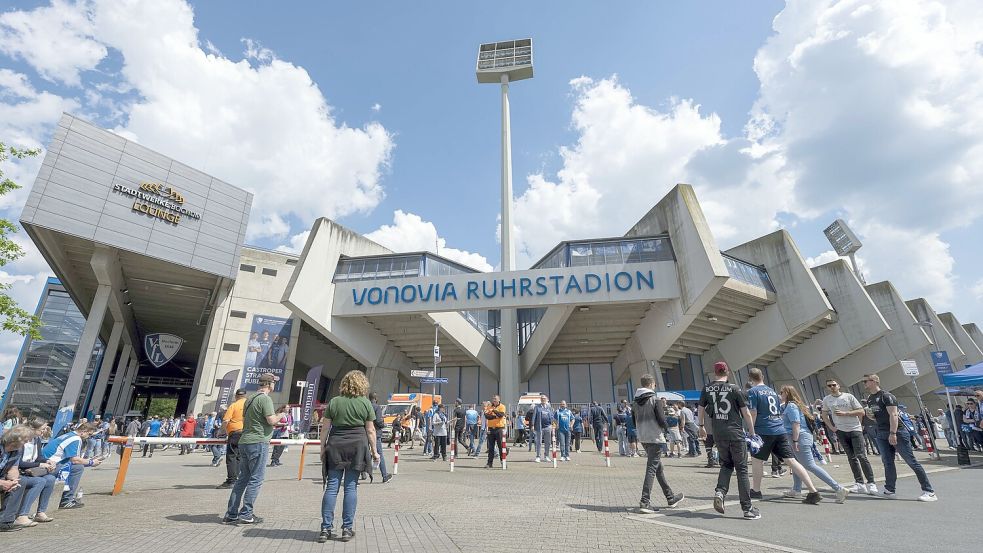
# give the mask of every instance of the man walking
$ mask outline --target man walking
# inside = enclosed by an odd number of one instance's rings
[[[880,379],[878,375],[865,375],[863,381],[865,388],[870,394],[868,401],[870,412],[866,415],[876,421],[877,429],[877,442],[885,473],[885,481],[882,496],[893,500],[896,496],[897,471],[895,464],[895,455],[899,454],[915,474],[923,492],[917,499],[924,502],[934,502],[938,499],[923,467],[916,460],[912,450],[908,428],[899,422],[897,397],[880,388]]]
[[[688,448],[687,457],[695,457],[701,454],[699,442],[699,435],[694,413],[684,402],[677,402],[677,410],[680,421],[687,440]]]
[[[383,410],[382,406],[378,404],[378,394],[375,392],[370,392],[369,398],[375,414],[375,419],[374,423],[376,428],[376,449],[379,453],[380,460],[379,465],[380,472],[382,476],[382,483],[384,484],[391,480],[392,476],[387,470],[385,456],[382,452],[382,430],[385,426]]]
[[[560,461],[569,461],[571,431],[574,419],[574,415],[567,407],[566,401],[561,401],[560,407],[556,412],[554,416],[556,422],[557,432],[558,446],[560,450]]]
[[[259,391],[244,403],[242,431],[238,441],[239,458],[239,473],[231,492],[223,522],[227,524],[256,524],[262,522],[262,518],[254,515],[254,505],[262,485],[267,456],[274,425],[286,421],[287,413],[276,414],[269,394],[273,389],[277,377],[270,373],[264,373],[259,376]]]
[[[748,372],[748,377],[752,387],[748,393],[748,407],[754,423],[755,433],[762,437],[762,444],[757,453],[752,454],[753,483],[750,494],[753,499],[762,499],[761,484],[764,468],[764,461],[773,454],[787,465],[809,491],[802,503],[818,504],[822,498],[804,467],[795,459],[793,450],[784,426],[781,413],[781,398],[773,389],[763,383],[764,376],[759,368],[751,368]]]
[[[453,418],[454,440],[459,444],[466,447],[465,439],[466,421],[467,415],[461,398],[457,398],[455,401],[455,408],[453,414]]]
[[[246,393],[244,389],[238,389],[235,393],[235,401],[226,411],[223,418],[227,434],[226,457],[227,479],[216,488],[221,489],[227,489],[232,488],[237,479],[239,470],[239,451],[238,447],[243,428],[243,412],[246,399]]]
[[[654,391],[655,379],[651,374],[643,374],[640,379],[640,387],[635,391],[634,406],[631,412],[639,439],[646,453],[646,468],[639,507],[641,513],[653,513],[659,510],[650,504],[650,497],[653,479],[657,479],[670,509],[684,499],[683,493],[673,493],[664,475],[664,468],[661,462],[662,446],[666,424],[664,412],[666,407],[664,400],[658,399]]]
[[[496,450],[497,448],[503,454],[500,450],[501,446],[503,433],[507,422],[506,410],[505,406],[501,404],[500,396],[496,395],[492,397],[491,403],[484,409],[484,415],[487,422],[487,450],[488,454],[486,468],[492,468]]]
[[[553,411],[549,404],[547,395],[543,394],[540,397],[540,404],[535,407],[532,418],[532,426],[537,435],[535,444],[536,452],[535,463],[539,463],[544,456],[548,456],[552,446],[552,435]]]
[[[598,453],[603,453],[603,433],[607,425],[607,418],[603,409],[598,402],[594,401],[589,411],[590,421],[594,435],[594,439]]]
[[[841,390],[839,383],[833,379],[827,379],[826,385],[830,392],[822,401],[822,416],[827,426],[833,430],[846,453],[856,483],[849,490],[854,493],[866,493],[873,496],[878,492],[871,465],[866,454],[861,418],[864,414],[864,409],[855,396]]]
[[[159,437],[160,435],[162,424],[158,416],[154,416],[149,422],[146,437]],[[149,456],[152,457],[157,444],[149,444]],[[147,457],[148,451],[148,444],[144,444],[143,449],[143,457]]]
[[[468,438],[467,450],[469,455],[473,454],[476,441],[480,442],[481,438],[478,434],[479,420],[479,413],[475,406],[471,406],[465,411],[466,431]]]
[[[703,388],[699,403],[699,432],[702,437],[706,437],[705,422],[708,417],[711,421],[711,430],[719,454],[720,468],[713,501],[714,509],[722,515],[725,511],[725,501],[732,475],[736,469],[740,503],[744,517],[749,520],[760,519],[760,512],[751,503],[747,461],[747,444],[745,440],[745,427],[750,438],[755,439],[754,424],[743,392],[737,385],[728,382],[729,366],[724,362],[716,362],[714,366],[714,380]]]

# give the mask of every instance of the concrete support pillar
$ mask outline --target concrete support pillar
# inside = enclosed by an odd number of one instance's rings
[[[501,342],[500,359],[500,375],[499,394],[504,405],[513,405],[518,401],[520,389],[518,345],[517,339],[516,314],[516,309],[501,309],[501,323],[500,338]]]
[[[95,384],[90,402],[90,409],[96,413],[100,412],[101,404],[105,396],[109,377],[112,370],[119,344],[124,328],[123,322],[114,322],[113,326]]]
[[[137,357],[133,357],[130,361],[128,368],[126,372],[126,376],[121,390],[120,401],[117,407],[117,412],[124,414],[129,408],[132,400],[133,392],[133,382],[135,381],[139,368],[139,361]]]
[[[130,361],[132,351],[132,347],[129,343],[124,342],[116,367],[114,382],[109,394],[106,411],[115,415],[121,414],[116,411],[116,405],[119,401],[120,393],[122,388],[124,377]]]
[[[370,384],[370,390],[378,393],[380,402],[385,402],[390,394],[396,392],[399,382],[399,370],[376,366],[367,369],[366,373]]]
[[[98,285],[91,305],[66,384],[59,407],[73,406],[77,400],[80,393],[86,370],[91,359],[91,355],[100,331],[104,318],[111,292],[111,285]]]

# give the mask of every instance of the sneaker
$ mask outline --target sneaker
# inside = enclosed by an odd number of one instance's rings
[[[0,532],[10,532],[19,530],[25,527],[21,525],[15,525],[12,523],[0,523]]]
[[[938,500],[936,494],[932,492],[925,492],[917,498],[918,501],[927,502],[934,502]]]
[[[223,525],[224,524],[236,524],[240,521],[238,517],[234,517],[224,516],[222,520]]]
[[[822,501],[822,497],[820,493],[818,492],[809,492],[801,503],[813,505],[816,505]]]
[[[743,513],[743,518],[750,520],[756,520],[761,518],[760,512],[757,508],[753,507]]]
[[[238,520],[240,524],[259,524],[263,522],[263,519],[260,517],[255,515],[251,515],[247,517],[240,516]]]
[[[801,491],[800,491],[789,489],[790,490],[785,490],[782,494],[783,497],[788,498],[798,498],[802,496]]]
[[[645,514],[651,514],[656,513],[660,510],[658,508],[653,506],[648,502],[640,502],[639,507],[639,512]]]
[[[888,499],[894,499],[896,498],[896,494],[895,492],[884,489],[881,493],[881,497]]]
[[[353,529],[349,528],[343,528],[341,536],[339,539],[343,542],[347,542],[355,536]]]
[[[876,495],[878,492],[878,488],[876,484],[874,483],[870,483],[866,485],[866,493],[869,495]]]
[[[234,486],[234,482],[231,482],[227,481],[215,487],[217,488],[215,489],[230,489]]]
[[[764,498],[761,491],[750,490],[750,498],[752,499],[756,499],[760,500]]]
[[[85,505],[78,501],[69,501],[71,502],[63,503],[59,504],[59,509],[75,509],[81,508]]]
[[[836,492],[836,502],[840,504],[844,503],[848,496],[851,491],[844,487],[840,487]]]
[[[387,475],[383,477],[382,482],[384,484],[388,482],[393,478],[393,474],[387,474]]]
[[[724,495],[722,491],[718,490],[714,494],[713,505],[714,509],[719,513],[724,514],[725,510]]]
[[[681,502],[686,497],[681,493],[677,493],[670,498],[667,498],[668,507],[673,508]]]
[[[332,529],[328,528],[329,529],[321,529],[321,530],[316,540],[318,544],[319,543],[325,543],[330,540],[334,539],[334,535]]]
[[[857,482],[852,485],[849,489],[850,492],[855,493],[867,493],[867,487],[862,483]]]
[[[541,461],[540,457],[536,457],[534,460],[535,463],[540,463]]]

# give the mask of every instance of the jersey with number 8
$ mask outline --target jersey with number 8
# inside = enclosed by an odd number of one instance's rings
[[[778,435],[785,434],[784,424],[781,417],[780,404],[780,397],[773,389],[762,384],[751,388],[748,393],[749,408],[756,411],[755,416],[755,433],[762,435]]]
[[[700,404],[705,410],[705,422],[710,422],[710,429],[716,441],[729,440],[735,441],[744,439],[744,430],[741,410],[748,405],[744,394],[736,385],[726,382],[710,382],[704,389],[701,395]]]

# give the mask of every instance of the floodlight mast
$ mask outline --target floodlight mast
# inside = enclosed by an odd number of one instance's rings
[[[866,285],[863,274],[859,270],[855,257],[855,253],[862,247],[862,243],[856,235],[842,219],[837,219],[823,231],[824,233],[838,255],[843,256],[847,256],[850,260],[854,273],[862,284]]]
[[[531,38],[480,44],[475,74],[479,83],[499,83],[501,87],[501,116],[502,120],[501,141],[501,271],[511,271],[515,269],[515,250],[512,233],[512,175],[509,82],[531,78],[533,74]],[[500,309],[500,375],[499,394],[504,405],[511,405],[518,400],[519,380],[518,340],[516,324],[516,309]]]

